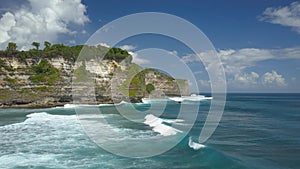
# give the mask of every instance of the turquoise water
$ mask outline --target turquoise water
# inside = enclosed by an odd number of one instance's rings
[[[241,168],[278,169],[299,168],[300,164],[300,94],[228,94],[225,110],[219,125],[214,134],[204,143],[205,147],[195,150],[189,144],[190,136],[196,143],[211,102],[201,102],[196,122],[188,133],[176,133],[175,135],[186,134],[182,141],[169,151],[157,156],[146,158],[128,158],[115,155],[101,148],[88,137],[77,118],[75,108],[26,109],[0,109],[0,168],[127,168],[171,168],[224,169],[229,168],[243,169]],[[127,139],[160,137],[160,133],[153,131],[153,128],[143,123],[134,123],[122,118],[115,108],[110,106],[94,107],[99,109],[103,112],[102,117],[109,122],[98,131],[105,133],[108,128],[120,134],[120,144]],[[176,118],[181,104],[169,103],[160,118],[172,120]],[[150,105],[138,104],[134,107],[140,110],[148,110]],[[126,149],[133,152],[138,150],[128,145]],[[117,107],[125,110],[126,104],[122,104]],[[153,145],[145,144],[144,148],[151,149]],[[180,130],[180,125],[169,125]],[[180,121],[181,125],[188,124],[188,121]]]

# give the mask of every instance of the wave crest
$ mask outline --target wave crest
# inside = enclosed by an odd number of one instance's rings
[[[205,145],[194,142],[193,141],[191,137],[189,137],[189,142],[188,143],[189,147],[195,150],[199,150],[200,149],[206,147]]]

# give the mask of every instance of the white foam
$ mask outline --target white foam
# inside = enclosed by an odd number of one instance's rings
[[[155,103],[163,103],[169,101],[169,99],[167,98],[142,98],[142,102],[146,104]]]
[[[54,168],[52,167],[59,168],[64,168],[64,165],[60,164],[59,163],[57,159],[59,159],[59,155],[51,154],[46,154],[48,155],[43,154],[37,155],[39,154],[25,153],[16,153],[12,154],[9,154],[1,156],[0,157],[0,161],[2,166],[4,166],[8,168],[17,168],[21,166],[25,168],[36,168],[33,166],[45,166],[45,168]]]
[[[124,104],[129,103],[125,101],[121,101],[121,102],[117,104],[121,105],[119,104]]]
[[[66,104],[65,103],[64,108],[71,108],[78,107],[78,105],[72,104]]]
[[[159,124],[153,128],[153,132],[154,131],[161,134],[163,136],[168,136],[175,135],[179,132],[181,133],[183,132],[172,127],[162,124]]]
[[[169,119],[161,119],[165,122],[170,123],[174,124],[172,123],[176,124],[184,122],[184,120],[182,119],[177,119],[173,120]]]
[[[25,116],[28,118],[41,117],[46,117],[49,115],[45,112],[42,112],[38,113],[32,113]]]
[[[77,152],[84,147],[90,148],[95,146],[86,138],[86,136],[76,118],[76,115],[54,115],[43,112],[28,114],[26,120],[20,123],[16,123],[3,126],[0,126],[1,144],[0,167],[11,168],[16,168],[20,167],[29,168],[34,168],[37,166],[44,166],[44,168],[69,168],[63,159],[66,159],[73,152]],[[72,166],[74,166],[74,162],[72,162]]]
[[[32,113],[25,116],[30,119],[25,120],[25,122],[29,120],[33,120],[34,119],[38,120],[49,119],[73,119],[71,120],[75,119],[76,116],[74,115],[55,115],[49,114],[46,112],[39,112],[35,113]]]
[[[102,114],[98,113],[100,114],[77,114],[77,116],[80,120],[85,119],[101,119],[99,118],[103,119],[109,117],[114,116],[114,114]]]
[[[133,103],[136,105],[150,105],[147,103]]]
[[[118,124],[123,124],[123,121],[119,119],[120,114],[81,114],[77,117],[79,117],[81,125],[83,125],[86,132],[89,133],[89,136],[94,139],[99,143],[107,145],[111,144],[112,142],[121,141],[125,141],[137,139],[148,139],[158,135],[152,130],[139,130],[135,129],[125,128],[118,126]],[[117,125],[111,124],[107,121],[106,122],[107,118],[111,119],[108,121],[114,121],[113,119],[119,120],[118,121]]]
[[[163,122],[170,123],[170,122],[174,122],[177,120],[172,120],[162,119],[155,116],[151,114],[149,114],[145,116],[145,119],[144,124],[148,125],[153,128],[152,130],[164,136],[168,136],[175,135],[179,132],[180,133],[182,133],[182,131],[167,125],[163,124]]]
[[[99,104],[100,107],[107,107],[114,106],[114,104]]]
[[[70,108],[83,107],[89,107],[98,106],[96,105],[82,104],[66,104],[65,103],[64,108]]]
[[[205,145],[193,142],[191,137],[189,137],[189,144],[188,142],[189,147],[195,149],[193,150],[198,150],[202,148],[207,147]]]
[[[122,101],[119,103],[113,104],[115,103],[111,104],[99,104],[100,107],[108,107],[118,105],[126,104],[129,102],[123,101]]]
[[[177,102],[190,101],[197,102],[197,101],[210,100],[214,98],[212,97],[207,97],[203,95],[193,95],[189,96],[175,97],[169,97],[169,99],[174,101]]]

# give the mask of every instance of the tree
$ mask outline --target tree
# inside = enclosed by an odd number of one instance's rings
[[[36,47],[36,50],[39,50],[40,43],[37,42],[33,42],[32,45]]]
[[[149,94],[150,93],[154,90],[155,90],[155,86],[154,88],[153,84],[147,84],[146,86],[146,90]]]
[[[16,51],[17,47],[16,43],[12,42],[9,42],[7,48],[5,49],[9,52],[13,52]]]
[[[47,41],[44,42],[45,49],[50,48],[51,47],[51,43]]]

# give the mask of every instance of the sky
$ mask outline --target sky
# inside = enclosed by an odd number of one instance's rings
[[[5,49],[8,42],[16,42],[19,50],[29,50],[33,41],[41,42],[48,41],[52,43],[60,43],[71,45],[84,44],[98,29],[116,19],[131,14],[143,12],[161,12],[171,14],[184,19],[193,24],[204,33],[214,46],[221,61],[226,75],[227,87],[228,92],[279,92],[300,93],[300,1],[278,0],[274,1],[266,0],[248,0],[244,1],[236,0],[223,1],[219,0],[202,1],[190,0],[186,1],[174,0],[134,0],[130,1],[118,0],[103,1],[85,0],[0,0],[0,49]],[[129,50],[134,57],[134,61],[142,66],[149,64],[149,60],[144,59],[142,51],[148,48],[159,48],[181,60],[185,64],[191,67],[201,92],[210,91],[210,79],[203,65],[195,56],[205,53],[194,53],[182,43],[167,37],[147,34],[131,37],[119,43],[119,47]],[[199,62],[197,69],[192,65]]]

